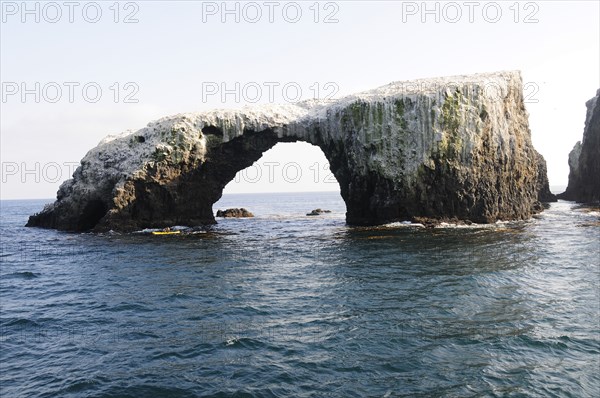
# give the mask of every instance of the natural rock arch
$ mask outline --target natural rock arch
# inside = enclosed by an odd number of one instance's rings
[[[202,213],[207,215],[206,219],[210,220],[212,205],[221,198],[223,190],[228,183],[232,181],[238,172],[249,167],[263,156],[263,153],[274,147],[277,143],[305,142],[319,147],[329,163],[330,168],[340,187],[340,194],[346,205],[346,219],[350,224],[363,225],[371,225],[380,223],[391,219],[389,215],[382,214],[386,209],[373,194],[379,192],[381,179],[370,178],[369,175],[362,177],[355,175],[348,166],[349,162],[346,150],[333,140],[327,142],[319,135],[291,135],[280,137],[272,128],[257,132],[250,130],[211,151],[213,157],[206,161],[204,169],[199,173],[204,173],[202,181],[211,181],[210,186],[215,188],[208,197],[209,207]],[[203,132],[210,131],[219,136],[224,135],[218,127],[208,126]]]
[[[327,143],[319,139],[306,139],[296,136],[280,136],[272,129],[268,128],[262,131],[244,130],[240,136],[214,146],[210,145],[209,154],[199,167],[187,169],[175,179],[171,179],[166,184],[135,180],[133,184],[133,192],[129,187],[130,205],[121,208],[117,217],[113,216],[107,217],[94,228],[104,230],[115,228],[126,230],[153,227],[163,227],[173,225],[194,225],[215,223],[214,214],[212,206],[222,197],[223,190],[228,183],[232,181],[238,172],[250,166],[261,158],[265,152],[274,147],[277,143],[306,142],[319,147],[329,162],[331,171],[340,185],[340,193],[347,206],[346,220],[352,224],[376,224],[392,218],[382,215],[386,209],[372,193],[382,194],[380,184],[382,179],[354,176],[347,167],[348,161],[344,151],[333,142]],[[223,131],[216,126],[208,125],[202,129],[203,134],[209,142],[223,136]],[[158,166],[154,175],[168,175]],[[79,220],[79,224],[92,222]],[[87,213],[83,212],[81,217],[85,218]]]
[[[136,132],[107,138],[86,155],[71,179],[62,185],[57,195],[57,201],[29,219],[28,225],[77,231],[92,224],[105,206],[106,212],[92,228],[98,231],[113,229],[126,231],[149,227],[215,223],[211,207],[221,196],[223,188],[241,170],[251,165],[278,142],[306,141],[322,149],[340,186],[341,195],[347,206],[346,220],[349,224],[362,225],[420,218],[439,220],[450,218],[480,222],[527,218],[540,209],[538,198],[548,185],[540,156],[532,146],[523,96],[521,76],[518,72],[497,73],[395,83],[364,93],[328,102],[309,101],[291,105],[248,108],[237,111],[215,111],[196,114],[183,114],[161,119]]]

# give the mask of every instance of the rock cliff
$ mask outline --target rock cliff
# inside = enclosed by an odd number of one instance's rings
[[[225,110],[170,116],[151,123],[141,130],[107,138],[86,154],[72,178],[61,185],[55,202],[30,218],[27,225],[77,231],[132,230],[144,228],[215,223],[212,206],[221,196],[223,188],[241,170],[251,165],[278,142],[306,141],[320,147],[329,161],[347,208],[346,219],[349,224],[364,225],[424,218],[435,221],[450,219],[487,223],[503,220],[526,219],[541,208],[538,199],[546,180],[543,158],[533,149],[523,97],[522,80],[519,71],[397,82],[366,92],[331,101],[307,101],[289,105],[248,107],[241,110]]]
[[[547,165],[545,160],[541,154],[536,151],[537,160],[538,166],[538,179],[537,183],[538,199],[541,202],[557,202],[557,196],[551,193],[549,186],[549,183],[547,175]]]
[[[587,111],[582,142],[576,143],[569,155],[568,161],[570,169],[568,186],[565,192],[557,196],[562,199],[583,202],[596,202],[600,201],[600,101],[598,101],[600,94],[600,88],[595,97],[586,102]]]

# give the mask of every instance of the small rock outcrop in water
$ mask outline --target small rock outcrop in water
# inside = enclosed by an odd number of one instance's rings
[[[596,202],[600,201],[600,101],[597,100],[600,96],[600,88],[595,97],[586,102],[587,111],[582,142],[577,142],[569,155],[568,161],[570,169],[568,186],[565,192],[558,195],[560,199],[571,200],[579,202]]]
[[[237,172],[251,165],[278,142],[305,141],[319,146],[329,161],[331,169],[340,185],[341,195],[345,202],[347,224],[368,225],[407,220],[418,217],[432,221],[450,219],[487,223],[503,220],[526,219],[541,209],[538,199],[546,178],[541,159],[532,146],[523,96],[522,80],[519,72],[494,73],[400,82],[336,100],[303,102],[278,106],[272,105],[171,116],[151,123],[141,130],[107,138],[85,156],[72,178],[61,185],[55,202],[29,218],[27,225],[66,230],[124,231],[173,225],[194,225],[215,223],[212,207]]]
[[[245,218],[254,217],[254,215],[250,212],[244,208],[230,208],[232,209],[227,209],[223,211],[222,210],[218,210],[216,214],[216,217],[232,218]]]
[[[305,214],[308,216],[317,216],[326,213],[331,213],[331,211],[329,210],[325,210],[318,208],[311,211],[312,212]]]

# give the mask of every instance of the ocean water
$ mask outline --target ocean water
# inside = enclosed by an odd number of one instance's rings
[[[392,397],[400,396],[503,397],[600,397],[600,213],[569,202],[558,202],[530,221],[479,226],[426,229],[398,223],[374,228],[355,228],[344,225],[344,205],[337,193],[287,194],[227,195],[213,208],[246,207],[257,216],[252,219],[227,219],[205,232],[166,236],[142,234],[76,234],[23,227],[28,215],[40,210],[45,201],[2,201],[0,215],[1,258],[0,277],[0,397]],[[321,217],[305,217],[305,213],[318,207],[333,211]]]

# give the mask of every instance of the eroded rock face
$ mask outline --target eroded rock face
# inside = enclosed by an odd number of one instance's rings
[[[347,207],[346,219],[349,224],[365,225],[422,218],[433,220],[455,219],[482,222],[528,218],[540,208],[538,200],[545,175],[542,159],[532,146],[522,91],[522,79],[518,72],[494,73],[392,83],[374,90],[333,101],[308,101],[290,105],[253,107],[237,110],[178,115],[161,119],[138,131],[105,139],[85,156],[72,178],[60,187],[56,202],[30,218],[27,225],[68,230],[132,230],[150,227],[215,223],[211,206],[221,197],[223,188],[241,170],[249,166],[278,142],[306,141],[320,147],[329,161]]]
[[[549,183],[547,175],[547,165],[545,160],[541,154],[536,151],[537,160],[538,164],[538,178],[537,182],[538,200],[541,202],[555,202],[558,200],[556,195],[552,194],[549,187]]]
[[[595,97],[586,102],[587,112],[582,142],[577,142],[569,155],[569,165],[570,169],[568,186],[565,192],[557,196],[562,199],[580,202],[596,202],[600,201],[600,101],[598,101],[600,94],[600,88]]]

